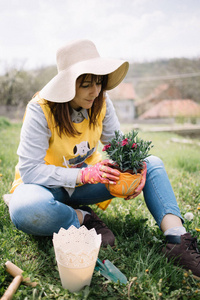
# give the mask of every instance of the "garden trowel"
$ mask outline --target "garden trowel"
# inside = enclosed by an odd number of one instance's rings
[[[126,284],[127,283],[127,279],[125,275],[115,266],[108,260],[107,259],[102,262],[98,257],[97,260],[95,268],[96,271],[100,271],[101,275],[110,280],[117,283],[118,281],[122,284]]]

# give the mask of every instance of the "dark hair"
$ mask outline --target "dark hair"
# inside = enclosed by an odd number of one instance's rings
[[[49,106],[52,118],[52,114],[55,120],[55,126],[57,129],[58,135],[61,137],[62,134],[65,134],[69,136],[73,136],[80,135],[81,133],[77,131],[72,121],[70,116],[72,112],[72,108],[70,106],[69,102],[62,103],[58,103],[47,101],[47,105]],[[99,75],[88,74],[84,74],[83,73],[82,78],[80,85],[81,86],[85,80],[87,76],[91,75],[91,82],[98,82],[101,77],[101,90],[98,96],[95,100],[92,106],[88,111],[89,119],[89,127],[94,126],[94,128],[97,124],[97,120],[101,112],[103,105],[104,102],[103,93],[106,89],[107,84],[108,80],[108,75],[99,76]]]

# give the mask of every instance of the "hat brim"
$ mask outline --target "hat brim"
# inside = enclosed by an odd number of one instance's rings
[[[76,89],[76,80],[80,75],[85,74],[108,75],[108,81],[106,89],[108,90],[112,89],[118,85],[122,81],[126,75],[130,64],[126,61],[104,58],[98,57],[100,58],[95,58],[88,60],[79,62],[75,64],[70,68],[66,70],[61,71],[51,80],[47,83],[40,92],[40,97],[53,102],[62,103],[71,101],[75,97]]]

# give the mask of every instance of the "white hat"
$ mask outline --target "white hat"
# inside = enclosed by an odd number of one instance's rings
[[[58,73],[53,79],[48,82],[40,92],[40,96],[45,99],[50,101],[59,103],[71,101],[75,97],[76,89],[76,80],[80,75],[85,74],[104,75],[108,75],[108,82],[106,88],[108,90],[112,89],[118,85],[122,81],[126,75],[130,64],[126,61],[114,59],[100,57],[100,56],[93,42],[86,40],[77,40],[67,44],[60,48],[57,52],[57,65]]]

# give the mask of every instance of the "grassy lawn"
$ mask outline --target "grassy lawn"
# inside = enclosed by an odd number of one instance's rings
[[[11,124],[4,119],[0,119],[0,135],[1,139],[0,148],[0,297],[4,293],[13,278],[5,270],[4,265],[6,261],[10,260],[26,272],[25,276],[29,276],[34,281],[38,282],[37,288],[32,288],[21,284],[13,299],[106,299],[110,300],[135,299],[200,299],[200,282],[194,280],[191,274],[168,263],[161,253],[164,238],[147,209],[144,202],[142,194],[133,200],[127,201],[120,199],[115,199],[104,213],[94,205],[93,208],[112,230],[116,236],[116,248],[100,249],[99,259],[108,259],[125,274],[128,280],[127,286],[110,282],[95,271],[90,286],[77,293],[71,293],[62,288],[56,264],[52,242],[51,238],[41,238],[27,235],[17,230],[10,221],[8,209],[2,199],[3,194],[8,193],[14,176],[14,168],[17,161],[16,151],[18,144],[21,124]],[[194,220],[185,224],[188,230],[199,239],[200,235],[194,228],[200,228],[200,212],[197,208],[200,201],[200,171],[199,146],[178,144],[171,141],[171,138],[177,136],[167,133],[149,133],[140,131],[139,136],[145,139],[152,140],[154,145],[151,153],[160,157],[164,162],[182,213],[190,212],[194,213]],[[129,126],[125,125],[123,129],[128,130]]]

